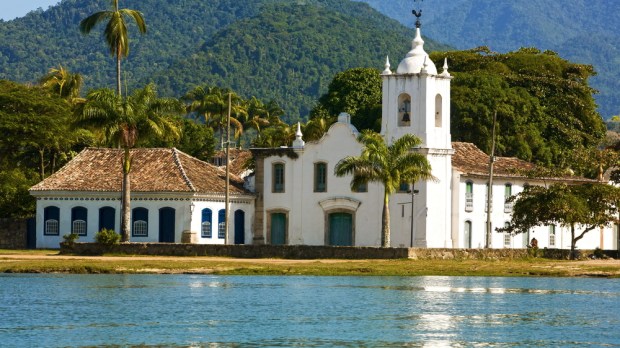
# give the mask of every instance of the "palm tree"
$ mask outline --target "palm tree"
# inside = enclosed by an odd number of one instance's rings
[[[90,92],[84,105],[79,108],[77,125],[92,128],[100,136],[100,140],[108,146],[123,148],[124,152],[122,167],[123,172],[121,225],[122,239],[125,242],[129,241],[130,223],[130,184],[131,160],[130,149],[139,144],[140,139],[146,139],[153,136],[160,137],[168,137],[178,139],[180,135],[180,131],[171,115],[183,113],[183,106],[178,100],[171,98],[159,98],[153,84],[149,84],[142,89],[136,90],[131,96],[123,97],[108,89],[101,89]]]
[[[53,93],[67,100],[71,103],[76,103],[78,100],[83,82],[83,79],[81,75],[76,73],[72,73],[67,70],[61,65],[57,68],[51,68],[45,76],[40,79],[41,86],[48,89]]]
[[[390,247],[390,230],[389,197],[400,187],[401,183],[408,183],[423,180],[436,180],[431,172],[431,167],[427,159],[422,155],[411,150],[421,144],[420,139],[411,134],[405,134],[388,147],[381,135],[370,130],[366,130],[357,138],[363,145],[361,156],[349,156],[338,162],[335,168],[336,176],[354,175],[350,187],[355,188],[362,184],[370,182],[377,182],[384,185],[384,194],[382,218],[382,247]]]
[[[141,12],[129,9],[119,9],[119,0],[111,0],[112,10],[102,11],[97,12],[84,19],[80,23],[80,31],[85,34],[89,34],[93,27],[99,23],[107,20],[107,23],[104,32],[105,39],[112,55],[116,57],[117,91],[121,96],[121,58],[129,55],[129,39],[127,29],[127,24],[124,17],[129,17],[133,18],[139,30],[142,34],[146,33],[146,25]]]
[[[243,131],[243,124],[238,120],[246,114],[242,99],[235,93],[228,89],[224,89],[217,87],[197,87],[182,98],[191,103],[187,110],[201,115],[205,118],[205,124],[213,128],[219,132],[220,142],[220,147],[224,148],[224,130],[227,126],[228,104],[229,93],[231,96],[231,125],[235,130],[234,137],[238,138]]]

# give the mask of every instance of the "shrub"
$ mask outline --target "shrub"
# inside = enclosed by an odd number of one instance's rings
[[[105,229],[105,228],[96,233],[95,237],[95,241],[100,244],[111,246],[111,245],[115,245],[120,243],[121,236],[118,234],[113,230]]]
[[[73,246],[76,240],[79,239],[79,235],[75,233],[69,233],[71,234],[67,234],[63,235],[63,237],[64,243],[65,243],[70,246]]]

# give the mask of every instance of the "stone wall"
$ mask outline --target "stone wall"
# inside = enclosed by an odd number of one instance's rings
[[[213,256],[243,258],[273,258],[296,259],[439,259],[456,259],[460,260],[473,259],[489,260],[508,259],[520,259],[534,256],[530,250],[524,249],[434,249],[400,248],[355,247],[306,246],[300,245],[286,245],[282,246],[268,245],[208,245],[186,244],[152,243],[133,243],[121,244],[108,247],[93,243],[76,243],[72,246],[61,243],[61,254],[96,255],[107,253],[134,255],[194,256]],[[568,259],[569,250],[539,249],[536,256],[554,259]],[[588,257],[592,252],[581,250],[581,257]],[[611,256],[617,255],[617,251],[611,251],[606,255]]]
[[[0,219],[0,249],[27,249],[27,219]]]

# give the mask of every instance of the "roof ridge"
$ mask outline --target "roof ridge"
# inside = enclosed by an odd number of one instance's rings
[[[179,169],[184,180],[190,189],[195,192],[197,191],[196,189],[187,175],[183,166],[180,160],[177,149],[173,147],[172,149],[173,157],[175,163]]]

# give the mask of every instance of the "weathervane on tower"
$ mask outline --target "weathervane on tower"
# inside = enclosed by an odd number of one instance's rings
[[[414,8],[414,10],[412,10],[412,13],[417,19],[415,24],[416,28],[420,28],[421,27],[421,23],[420,18],[422,15],[422,9],[420,8],[417,12]],[[414,2],[423,2],[423,0],[414,0]]]

